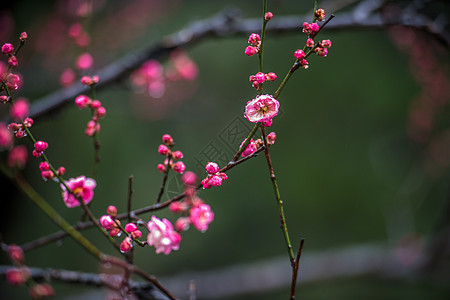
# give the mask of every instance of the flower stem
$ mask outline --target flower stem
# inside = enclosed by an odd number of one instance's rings
[[[254,135],[260,126],[261,123],[257,122],[254,127],[247,137],[245,141],[233,158],[232,161],[232,162],[236,162],[239,157],[246,148],[250,142],[251,139]]]

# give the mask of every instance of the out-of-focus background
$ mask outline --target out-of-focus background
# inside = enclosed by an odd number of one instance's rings
[[[296,250],[300,238],[305,238],[297,295],[302,299],[449,299],[448,239],[442,239],[444,246],[432,248],[443,225],[449,225],[450,178],[449,49],[426,33],[403,27],[361,30],[355,27],[339,31],[325,30],[317,38],[332,40],[332,46],[327,57],[311,56],[309,69],[296,72],[280,96],[281,110],[269,130],[277,133],[277,141],[271,149],[274,166],[284,202],[290,235]],[[162,134],[171,133],[187,167],[202,179],[206,162],[213,160],[223,166],[232,156],[252,125],[243,118],[244,105],[256,95],[247,78],[258,71],[257,57],[246,57],[247,35],[233,37],[205,39],[184,49],[185,54],[196,64],[197,76],[188,80],[175,80],[158,85],[149,91],[127,78],[98,92],[97,97],[107,109],[106,118],[101,121],[101,160],[96,178],[98,184],[91,207],[97,217],[103,214],[110,203],[125,211],[129,176],[134,175],[133,209],[154,204],[163,177],[155,166],[163,161],[157,150]],[[190,279],[196,280],[199,295],[211,288],[215,279],[222,285],[215,290],[224,293],[224,299],[286,299],[289,292],[290,269],[265,158],[261,155],[228,172],[229,179],[220,187],[200,191],[199,196],[212,207],[216,218],[206,233],[200,233],[193,228],[183,233],[180,249],[167,256],[155,253],[153,248],[136,249],[136,264],[177,290],[179,296],[184,298]],[[18,72],[23,76],[23,87],[18,94],[33,102],[60,88],[60,77],[65,68],[73,66],[77,56],[86,51],[94,58],[93,68],[85,72],[90,75],[117,59],[198,20],[209,17],[230,6],[240,8],[243,18],[260,17],[263,1],[194,1],[168,0],[92,1],[92,16],[87,18],[80,17],[80,1],[21,1],[8,1],[0,10],[0,43],[16,41],[21,31],[27,31],[29,39],[19,56]],[[50,143],[47,154],[56,166],[65,165],[68,178],[90,173],[94,154],[92,140],[83,134],[91,115],[71,104],[54,114],[38,119],[32,127],[35,136]],[[57,231],[57,227],[5,178],[1,178],[1,234],[3,242],[21,244]],[[26,253],[26,264],[31,267],[97,272],[99,267],[96,261],[74,242],[68,238]],[[283,34],[269,33],[265,45],[264,70],[275,72],[280,78],[264,86],[267,93],[273,93],[293,62],[293,51],[304,46],[305,38],[299,27],[305,20],[299,18],[297,31]],[[76,224],[81,210],[65,208],[57,185],[40,179],[38,160],[30,158],[24,172],[31,183],[64,217]],[[297,15],[303,16],[312,10],[313,1],[277,0],[267,4],[276,17]],[[52,282],[58,299],[81,299],[100,290],[83,286]],[[91,37],[85,49],[68,37],[69,26],[80,21]],[[10,287],[3,279],[0,283],[0,299],[24,299],[29,294],[26,288]],[[417,266],[430,257],[430,249],[436,250],[437,267],[422,269],[421,273],[395,272]],[[445,1],[428,1],[426,13],[432,18],[449,11]],[[114,254],[114,250],[95,229],[83,232],[105,252]],[[179,177],[172,173],[163,200],[182,192]],[[155,213],[174,222],[177,216],[165,210]],[[165,59],[159,61],[166,71],[173,67],[173,60]],[[358,5],[354,2],[336,13],[336,18]],[[6,106],[1,106],[0,111],[3,120],[7,117]],[[0,263],[9,264],[6,255],[0,255]],[[246,286],[256,285],[260,291],[246,290]],[[148,221],[152,214],[144,214],[143,218]],[[238,289],[234,296],[225,293]],[[28,140],[21,141],[30,149]]]

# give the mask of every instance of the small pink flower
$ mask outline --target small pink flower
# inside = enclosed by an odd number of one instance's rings
[[[320,46],[324,48],[330,48],[331,46],[331,41],[329,40],[323,40],[320,42]]]
[[[277,75],[273,72],[270,72],[265,75],[266,79],[267,80],[271,81],[275,81],[277,79]]]
[[[313,48],[315,44],[314,40],[310,38],[308,38],[306,44],[307,47],[309,48]]]
[[[179,161],[174,164],[173,163],[172,169],[176,172],[181,174],[184,173],[185,169],[185,164],[181,161]]]
[[[248,56],[252,56],[259,52],[258,48],[253,46],[247,46],[245,50],[245,54]]]
[[[268,134],[267,137],[267,143],[270,145],[274,144],[276,139],[276,135],[275,132],[272,132]]]
[[[12,54],[14,51],[14,46],[10,43],[7,43],[3,44],[1,49],[4,54]]]
[[[272,19],[273,17],[273,13],[271,12],[267,12],[264,17],[265,20],[268,21]]]
[[[8,64],[12,67],[17,67],[18,65],[18,61],[16,57],[17,56],[11,55],[8,59]]]
[[[208,228],[209,224],[213,221],[214,217],[214,213],[211,210],[210,206],[206,204],[201,204],[197,206],[194,206],[191,210],[190,215],[190,219],[194,227],[198,230],[202,232],[205,232]]]
[[[93,191],[96,186],[96,182],[94,179],[88,178],[84,176],[80,176],[76,178],[72,178],[65,182],[67,186],[73,193],[72,194],[67,191],[65,186],[61,184],[61,187],[63,191],[63,198],[65,203],[67,207],[71,208],[75,207],[80,206],[80,202],[76,199],[75,195],[79,198],[86,204],[87,204],[92,200],[94,195],[94,191]]]
[[[297,49],[294,54],[295,58],[300,59],[298,60],[302,60],[305,56],[305,54],[303,50],[299,49]]]
[[[85,70],[91,68],[91,65],[92,67],[94,61],[92,56],[88,53],[82,53],[78,58],[76,64],[77,68],[81,70]]]
[[[155,246],[157,254],[162,252],[167,255],[173,250],[178,250],[181,239],[180,234],[173,229],[173,225],[166,219],[161,220],[154,216],[152,216],[151,221],[148,222],[147,226],[149,231],[150,231],[147,237],[147,242],[149,246]]]
[[[29,110],[29,106],[28,101],[24,98],[18,98],[13,104],[10,109],[10,115],[13,120],[18,121],[19,121],[25,118],[28,114]]]
[[[193,186],[197,183],[197,177],[195,173],[190,171],[189,171],[185,173],[184,173],[181,179],[184,185]]]
[[[132,223],[128,223],[124,226],[126,227],[124,228],[127,233],[131,233],[137,230],[137,228],[136,224]]]
[[[312,23],[310,26],[311,35],[312,34],[314,34],[318,32],[319,30],[320,29],[318,24],[316,23]]]
[[[214,174],[218,172],[219,171],[219,167],[217,163],[212,162],[208,162],[205,168],[205,169],[208,173],[209,174]]]
[[[260,122],[267,122],[269,121],[278,114],[280,104],[276,99],[269,95],[259,95],[254,99],[248,102],[245,108],[245,112],[244,116],[251,122],[255,123]]]
[[[266,77],[264,73],[260,72],[258,72],[255,76],[255,78],[256,82],[261,83],[263,83],[266,79]]]

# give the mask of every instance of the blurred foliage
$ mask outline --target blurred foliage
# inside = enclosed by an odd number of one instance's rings
[[[334,42],[327,58],[314,57],[310,59],[310,69],[297,71],[279,98],[282,112],[270,129],[277,133],[277,142],[271,149],[275,169],[284,201],[291,238],[295,246],[302,237],[306,239],[304,252],[375,241],[395,246],[403,236],[414,233],[425,238],[433,231],[449,193],[450,174],[447,166],[431,167],[428,146],[410,139],[407,126],[411,101],[421,93],[421,87],[410,70],[408,57],[396,48],[386,31],[326,32],[319,35]],[[163,134],[169,133],[174,137],[177,149],[181,150],[188,170],[194,170],[200,177],[206,174],[196,162],[207,143],[220,141],[220,135],[233,120],[242,120],[243,106],[256,95],[248,81],[248,76],[257,72],[257,57],[245,57],[246,37],[206,40],[186,50],[199,67],[199,76],[194,83],[171,86],[181,100],[171,102],[170,98],[152,99],[141,94],[138,99],[126,80],[97,94],[107,110],[107,117],[102,121],[101,142],[101,160],[92,209],[97,216],[104,214],[108,204],[115,204],[120,212],[125,211],[129,176],[134,175],[133,208],[139,208],[154,203],[162,179],[155,166],[162,161],[156,150]],[[183,234],[180,250],[165,256],[148,248],[136,250],[136,263],[158,277],[191,270],[207,270],[286,254],[276,206],[264,156],[260,156],[229,172],[229,179],[221,187],[200,191],[200,195],[215,211],[215,220],[203,235],[193,229]],[[88,47],[95,59],[95,69],[103,66],[124,54],[179,29],[184,25],[218,12],[223,6],[214,1],[148,1],[106,2],[91,21],[92,45]],[[63,66],[70,65],[76,52],[72,44],[55,54],[45,53],[34,46],[45,34],[40,31],[48,21],[63,20],[52,18],[62,4],[58,1],[11,1],[1,13],[10,12],[16,27],[1,42],[13,40],[21,31],[28,31],[30,39],[21,56],[19,69],[26,80],[21,94],[32,101],[58,88],[58,78]],[[89,173],[93,158],[92,141],[82,133],[91,115],[71,105],[57,114],[35,122],[33,133],[49,143],[48,156],[57,166],[65,165],[68,178]],[[306,299],[332,298],[337,299],[443,299],[450,294],[448,289],[394,283],[367,278],[353,281],[329,282],[300,289],[299,294]],[[4,242],[21,244],[57,230],[54,224],[4,178],[1,182],[2,194],[1,232]],[[70,239],[26,253],[27,265],[97,272],[97,263]],[[292,52],[303,45],[304,37],[300,31],[282,36],[268,35],[265,52],[265,70],[276,72],[280,78],[264,87],[272,94],[293,62]],[[38,161],[32,159],[24,172],[36,189],[65,217],[76,224],[81,211],[64,207],[57,184],[42,181],[37,170]],[[279,1],[268,4],[275,15],[301,15],[310,9],[312,1]],[[258,16],[261,8],[252,1],[227,1],[226,5],[235,5],[242,9],[244,18]],[[115,252],[96,230],[87,230],[86,235],[109,254]],[[149,9],[149,2],[157,8],[146,16],[141,10],[135,23],[132,15],[124,15],[127,5]],[[172,174],[164,200],[180,190],[177,177]],[[288,290],[277,294],[249,296],[244,299],[284,299]],[[440,118],[440,131],[449,130],[448,103]],[[158,117],[144,118],[159,104],[167,107]],[[0,284],[7,298],[19,291]],[[58,285],[57,296],[73,291],[70,287]],[[163,211],[156,215],[176,220],[171,212]],[[152,105],[142,108],[142,101],[151,101]],[[225,147],[226,155],[231,159],[232,151]],[[0,263],[8,263],[4,254]],[[448,57],[441,62],[448,67]],[[123,32],[110,31],[123,27]],[[183,99],[185,91],[191,97]],[[148,220],[152,214],[141,217]]]

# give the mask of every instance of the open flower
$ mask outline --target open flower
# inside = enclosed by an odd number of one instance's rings
[[[147,242],[149,246],[155,246],[157,254],[162,252],[167,255],[173,250],[178,250],[181,237],[179,233],[175,231],[172,225],[169,220],[165,219],[161,220],[153,215],[150,222],[149,220],[147,226],[149,231],[150,231],[147,237]]]
[[[214,217],[214,213],[211,210],[210,206],[206,204],[201,204],[193,207],[190,212],[190,219],[192,223],[196,229],[202,232],[205,232],[208,228],[209,224],[213,221]]]
[[[247,119],[249,121],[253,123],[262,122],[270,122],[278,113],[279,108],[280,104],[276,99],[269,95],[261,95],[248,102],[246,106],[244,115]]]
[[[96,186],[96,182],[94,179],[88,178],[84,176],[80,176],[76,178],[72,178],[65,182],[67,186],[73,193],[73,194],[66,190],[65,186],[61,184],[61,187],[63,191],[63,198],[65,203],[67,207],[71,208],[75,207],[80,206],[80,202],[78,201],[77,197],[82,200],[86,205],[92,200],[94,195],[94,191],[93,191]]]

